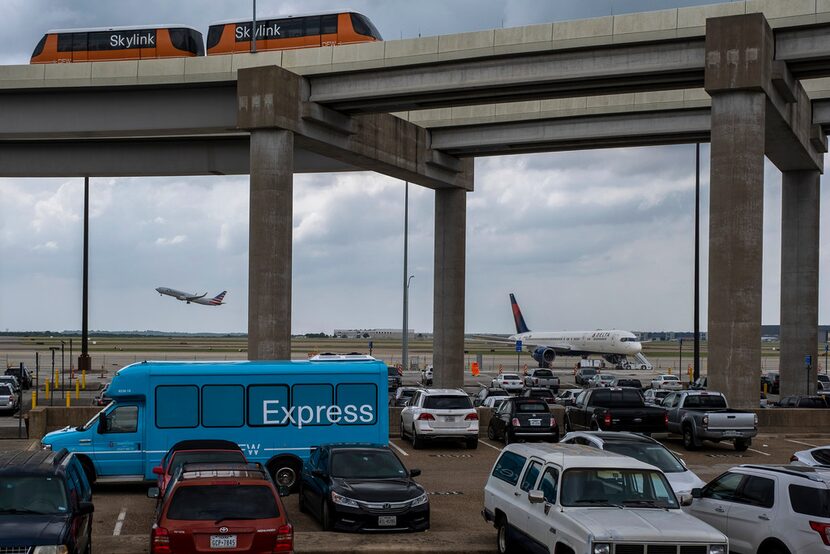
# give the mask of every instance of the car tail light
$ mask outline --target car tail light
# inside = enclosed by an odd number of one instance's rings
[[[667,428],[668,426],[668,412],[664,413],[664,424]]]
[[[612,424],[612,417],[610,412],[607,412],[604,416],[604,420],[603,422],[605,426],[610,427]]]
[[[435,419],[433,415],[429,413],[421,413],[418,418],[418,420],[423,421],[434,421]]]
[[[830,524],[810,521],[810,527],[815,531],[819,533],[822,539],[824,544],[830,546]]]
[[[278,528],[276,541],[272,553],[280,553],[293,552],[293,526],[289,523]]]
[[[467,415],[466,414],[465,420],[470,421],[475,421],[479,420],[478,414],[476,413],[471,413]]]
[[[518,418],[513,418],[512,421],[512,425],[515,427],[521,426],[521,425]]]
[[[551,416],[550,421],[550,427],[553,428],[557,427],[557,422],[555,418],[556,417]]]
[[[170,539],[168,530],[163,527],[155,527],[152,529],[151,540],[151,554],[171,554],[172,552],[170,545]]]

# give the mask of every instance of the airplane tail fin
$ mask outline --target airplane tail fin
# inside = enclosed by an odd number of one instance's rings
[[[223,304],[223,299],[227,292],[228,291],[223,291],[220,293],[212,299],[210,300],[210,304],[213,305],[219,305]]]
[[[511,308],[512,308],[517,334],[529,332],[529,330],[526,324],[521,311],[513,293],[510,293]]]

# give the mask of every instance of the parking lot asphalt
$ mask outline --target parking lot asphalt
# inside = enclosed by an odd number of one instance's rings
[[[322,531],[315,518],[299,512],[296,494],[284,499],[285,507],[295,528],[295,545],[297,553],[354,552],[495,552],[496,531],[479,516],[483,505],[483,489],[489,473],[502,447],[500,443],[482,439],[476,450],[467,450],[459,443],[438,443],[416,451],[408,443],[394,438],[390,443],[408,469],[419,468],[423,473],[417,479],[430,494],[431,516],[431,529],[423,533],[393,534],[351,534]],[[155,501],[146,497],[147,485],[96,485],[94,491],[95,514],[94,527],[94,541],[97,552],[127,554],[149,553],[149,532],[152,523]],[[738,464],[785,464],[795,451],[830,443],[830,435],[775,435],[763,434],[755,438],[750,449],[742,453],[736,452],[731,445],[706,443],[700,451],[685,452],[679,437],[655,437],[683,459],[690,468],[706,482]],[[36,441],[0,440],[0,449],[7,450],[38,446]]]

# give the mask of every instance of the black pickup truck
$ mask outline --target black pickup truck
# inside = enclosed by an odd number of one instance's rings
[[[587,389],[578,396],[573,406],[567,406],[564,425],[567,432],[578,430],[626,431],[648,434],[667,432],[666,411],[661,407],[646,405],[642,394],[638,389],[612,387]]]

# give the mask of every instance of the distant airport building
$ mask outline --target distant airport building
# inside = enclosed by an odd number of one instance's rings
[[[388,339],[402,339],[402,329],[335,329],[333,333],[335,338],[348,338],[352,339],[357,338]],[[410,339],[415,337],[415,332],[412,328],[407,331]]]

